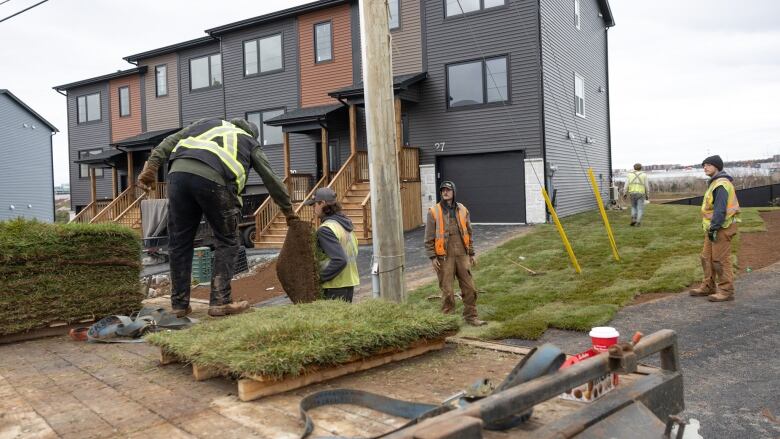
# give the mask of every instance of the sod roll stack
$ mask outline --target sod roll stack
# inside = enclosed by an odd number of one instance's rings
[[[375,300],[368,300],[354,305],[338,300],[322,300],[307,304],[263,308],[242,315],[206,322],[185,330],[156,333],[146,337],[147,341],[186,361],[205,367],[213,368],[224,374],[247,376],[259,376],[277,379],[301,375],[314,368],[340,365],[390,350],[405,350],[417,341],[439,339],[457,331],[460,317],[443,314],[429,307],[418,307]]]
[[[138,237],[130,229],[111,224],[86,225],[82,224],[55,225],[23,220],[0,222],[0,315],[0,335],[20,333],[62,322],[73,323],[92,318],[98,319],[113,314],[127,314],[140,308],[142,297],[139,286],[140,260],[140,243]]]

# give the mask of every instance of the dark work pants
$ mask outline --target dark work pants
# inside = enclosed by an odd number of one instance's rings
[[[348,302],[352,302],[353,298],[354,287],[343,287],[341,288],[329,288],[323,289],[323,294],[325,299],[338,300],[343,300]]]
[[[169,173],[168,184],[169,214],[168,223],[171,280],[172,284],[171,302],[174,309],[184,309],[189,305],[193,252],[193,244],[203,213],[212,228],[215,246],[214,265],[211,283],[210,306],[217,306],[232,303],[230,282],[233,276],[234,263],[238,250],[238,219],[240,211],[236,205],[235,197],[230,189],[197,175],[181,172]]]

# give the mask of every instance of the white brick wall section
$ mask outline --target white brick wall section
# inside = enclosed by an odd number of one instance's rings
[[[427,215],[428,209],[436,203],[436,198],[437,192],[436,185],[435,170],[434,165],[420,165],[421,189],[421,204],[424,219]]]
[[[544,164],[541,158],[525,159],[525,187],[526,209],[526,223],[530,224],[539,223],[544,223],[546,219],[545,216],[546,211],[545,204],[541,191],[544,183]]]

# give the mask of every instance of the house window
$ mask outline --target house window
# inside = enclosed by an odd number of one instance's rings
[[[77,99],[77,120],[79,124],[89,122],[101,120],[101,110],[100,93],[88,94],[90,95],[79,96]]]
[[[585,103],[584,84],[584,80],[582,77],[575,73],[574,79],[575,101],[575,114],[584,117],[585,115]]]
[[[191,90],[206,88],[217,87],[221,86],[222,81],[221,64],[221,54],[214,54],[192,59],[190,61],[190,85]]]
[[[130,116],[130,102],[129,87],[125,86],[118,89],[119,105],[119,117],[125,117]]]
[[[155,67],[155,81],[156,96],[159,97],[165,96],[168,94],[167,89],[167,65],[160,65]]]
[[[574,0],[574,22],[576,29],[580,29],[581,27],[580,5],[580,4],[579,0]]]
[[[103,151],[100,149],[95,149],[93,150],[86,150],[78,152],[78,159],[85,159],[92,155],[98,155]],[[85,164],[80,164],[79,169],[79,178],[89,178],[89,166]],[[95,177],[103,177],[103,168],[95,168]]]
[[[446,0],[446,17],[456,16],[491,8],[505,5],[505,0]]]
[[[260,73],[266,73],[283,69],[282,56],[282,35],[278,34],[271,36],[244,42],[244,75],[248,76]]]
[[[447,65],[447,91],[449,107],[460,107],[504,102],[509,101],[508,90],[508,73],[506,57],[497,57],[483,60]]]
[[[315,50],[315,62],[317,63],[329,61],[333,59],[332,48],[332,24],[331,21],[320,23],[314,26]]]
[[[252,122],[259,127],[259,136],[258,141],[264,146],[283,144],[283,133],[281,127],[276,127],[265,124],[266,121],[285,113],[285,109],[274,109],[257,112],[247,113],[246,117],[248,121]]]
[[[396,29],[400,27],[400,10],[399,6],[400,0],[388,0],[389,25],[389,29]]]

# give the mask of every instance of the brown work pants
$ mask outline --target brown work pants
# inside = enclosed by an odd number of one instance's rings
[[[700,255],[704,274],[704,278],[702,282],[701,288],[716,293],[721,293],[727,295],[734,295],[734,275],[731,260],[731,242],[733,238],[737,233],[737,224],[735,223],[724,229],[718,230],[715,243],[711,241],[705,236],[703,249]]]
[[[477,315],[476,303],[477,299],[477,292],[470,271],[470,258],[467,254],[466,255],[453,256],[439,257],[440,267],[437,274],[442,295],[442,311],[448,314],[453,312],[455,308],[454,291],[454,283],[456,276],[460,286],[464,307],[463,315],[466,320],[475,319]]]

